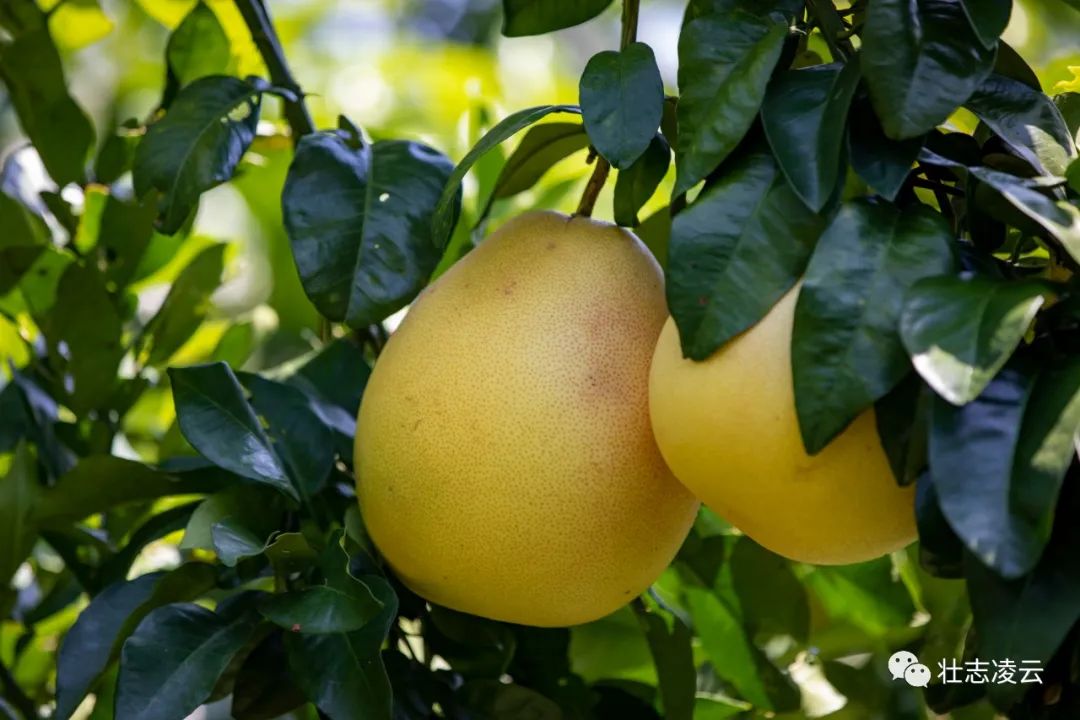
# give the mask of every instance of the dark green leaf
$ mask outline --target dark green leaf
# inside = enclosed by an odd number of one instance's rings
[[[15,194],[9,195],[0,183],[0,222],[5,229],[5,233],[0,239],[0,249],[21,246],[41,246],[50,238],[48,229],[40,214],[26,205]],[[10,281],[0,279],[0,294],[4,294],[19,277],[15,277]]]
[[[796,406],[803,441],[809,454],[818,453],[859,415],[892,389],[911,367],[897,331],[906,291],[919,280],[952,270],[951,230],[942,216],[920,204],[903,211],[890,204],[861,200],[845,204],[822,235],[810,261],[795,310],[792,344],[792,366]]]
[[[60,57],[46,26],[18,34],[12,41],[0,43],[0,77],[6,87],[22,128],[33,144],[52,179],[61,187],[74,182],[81,182],[85,176],[85,164],[94,141],[94,130],[88,117],[68,93]]]
[[[1004,197],[1014,208],[1033,221],[1058,241],[1074,260],[1080,262],[1080,208],[1069,202],[1053,199],[1044,194],[1046,186],[1040,178],[1026,179],[981,167],[974,167],[969,170],[974,177],[990,186]]]
[[[105,265],[104,276],[106,283],[114,283],[117,288],[124,288],[132,281],[153,235],[153,224],[156,213],[154,202],[149,199],[141,203],[123,201],[110,194],[102,212],[97,249],[99,262]]]
[[[232,695],[231,715],[238,720],[274,720],[304,704],[305,699],[289,672],[282,636],[281,632],[273,632],[257,645],[247,658],[237,674]]]
[[[213,585],[215,573],[210,565],[191,562],[169,573],[153,573],[113,584],[102,590],[80,614],[62,642],[57,658],[57,704],[56,717],[60,720],[67,720],[117,656],[124,641],[146,615],[153,609],[166,603],[193,598]]]
[[[595,149],[617,169],[627,169],[645,152],[657,131],[662,117],[664,97],[663,84],[652,49],[644,43],[636,42],[619,51],[603,51],[593,56],[586,65],[580,81],[580,105],[586,131]]]
[[[0,588],[8,587],[9,581],[32,550],[37,534],[34,517],[38,494],[36,462],[25,442],[19,442],[6,473],[0,480]]]
[[[287,178],[282,197],[284,220],[305,293],[326,317],[360,329],[379,321],[408,304],[427,282],[441,255],[430,236],[434,207],[451,171],[450,161],[438,151],[418,143],[403,141],[383,141],[370,145],[344,131],[310,134],[301,140]]]
[[[903,486],[913,483],[925,469],[927,462],[928,421],[930,393],[917,373],[911,372],[888,393],[877,401],[874,408],[878,434],[897,483]]]
[[[805,643],[808,637],[810,621],[810,609],[805,589],[794,574],[788,561],[762,547],[744,535],[735,544],[725,570],[730,572],[730,582],[740,609],[744,628],[762,645],[774,636],[789,636],[799,643]]]
[[[202,77],[226,73],[231,59],[231,51],[228,37],[214,12],[200,0],[183,19],[170,36],[166,48],[166,57],[169,70],[177,80],[180,86],[185,86]]]
[[[925,139],[921,136],[899,141],[893,140],[887,137],[870,103],[865,99],[855,101],[851,110],[848,139],[850,162],[856,173],[879,194],[891,201],[895,199],[908,175],[923,145]]]
[[[590,141],[581,123],[554,122],[536,125],[528,130],[515,150],[506,161],[496,181],[490,201],[510,197],[533,187],[547,170],[563,159],[587,147]]]
[[[526,719],[533,720],[561,720],[565,714],[556,703],[533,690],[520,685],[503,683],[497,680],[480,679],[468,681],[459,691],[470,708],[481,717],[502,720]]]
[[[475,163],[489,151],[522,129],[553,113],[580,113],[580,108],[572,105],[546,105],[521,110],[511,114],[499,122],[486,133],[456,166],[447,181],[435,210],[432,226],[433,239],[437,247],[444,247],[451,237],[459,212],[461,184],[465,176]]]
[[[382,604],[361,583],[354,583],[359,589],[347,592],[328,586],[317,586],[282,594],[268,595],[258,607],[262,615],[275,624],[290,631],[311,634],[348,633],[361,629],[381,612]]]
[[[298,387],[310,396],[314,396],[343,409],[354,419],[357,415],[361,398],[370,374],[370,370],[361,348],[348,338],[332,342],[311,358],[286,380],[289,384]]]
[[[201,503],[192,514],[186,527],[180,549],[200,548],[225,553],[231,566],[240,558],[262,553],[266,539],[279,525],[281,509],[280,495],[260,485],[238,485],[212,495]]]
[[[784,72],[770,82],[761,110],[762,122],[773,153],[791,186],[811,210],[820,211],[835,193],[837,183],[843,175],[841,171],[841,158],[848,111],[859,80],[859,67],[856,60],[845,64],[837,63]]]
[[[152,188],[161,192],[159,228],[164,234],[173,234],[179,230],[197,205],[200,194],[228,180],[254,138],[260,110],[262,86],[225,75],[200,78],[179,92],[164,118],[151,125],[136,152],[133,175],[136,192],[142,198]]]
[[[1012,9],[1012,0],[961,0],[961,4],[968,19],[983,46],[990,50],[994,48],[1000,36],[1008,24]]]
[[[1080,92],[1066,92],[1054,96],[1053,100],[1055,105],[1062,116],[1068,129],[1074,140],[1074,144],[1080,141]]]
[[[164,364],[190,339],[209,311],[211,295],[220,285],[224,262],[225,244],[214,244],[201,251],[181,272],[171,287],[168,295],[158,311],[147,324],[143,332],[144,352],[149,351],[145,363],[155,366]]]
[[[251,639],[256,624],[250,616],[237,618],[220,615],[195,604],[174,604],[157,609],[146,616],[123,646],[115,712],[126,720],[182,720],[209,698],[219,678],[234,657]]]
[[[946,120],[956,108],[967,101],[991,72],[995,53],[981,44],[959,3],[954,0],[876,0],[868,5],[866,22],[862,34],[862,66],[873,104],[887,135],[894,139],[905,139],[925,134]]]
[[[666,206],[647,217],[634,231],[657,260],[661,267],[666,269],[671,235],[672,220],[670,211],[670,207]]]
[[[513,37],[542,34],[579,24],[595,17],[610,5],[613,0],[502,0],[504,16],[502,32],[505,36]]]
[[[872,636],[884,635],[898,628],[908,627],[915,612],[910,593],[893,568],[893,562],[886,556],[868,562],[839,566],[819,566],[803,578],[804,584],[812,591],[827,616],[849,622]]]
[[[937,393],[953,404],[962,405],[975,399],[1005,363],[1027,331],[1032,319],[1044,303],[1048,287],[1037,281],[1002,282],[982,277],[961,278],[940,277],[923,280],[911,289],[906,300],[900,326],[901,337],[916,369]]]
[[[138,121],[130,120],[107,136],[103,141],[96,157],[93,170],[94,181],[103,184],[110,185],[120,179],[126,172],[130,171],[140,136],[136,131],[139,126]]]
[[[1031,67],[1015,49],[1004,41],[998,41],[998,50],[993,73],[1017,80],[1037,91],[1042,92],[1041,84],[1035,72]],[[996,2],[1001,0],[989,0]]]
[[[247,527],[235,517],[228,517],[211,525],[210,531],[213,548],[223,564],[228,567],[235,567],[240,560],[261,555],[266,545],[266,535],[258,532]]]
[[[662,707],[666,720],[691,720],[694,716],[694,705],[697,681],[694,663],[691,630],[677,617],[673,617],[670,629],[665,619],[655,612],[647,610],[642,606],[634,605],[644,628],[657,673]]]
[[[919,540],[919,560],[924,569],[936,577],[953,579],[963,577],[963,568],[964,546],[953,530],[942,512],[935,488],[930,473],[926,472],[918,478],[915,509]],[[935,615],[934,620],[940,622],[940,618]]]
[[[614,189],[614,217],[617,224],[624,226],[638,226],[637,212],[652,196],[667,172],[671,157],[671,151],[663,136],[656,134],[644,153],[628,168],[619,172]]]
[[[767,16],[752,14],[742,9],[726,9],[718,7],[709,12],[703,11],[684,25],[679,40],[679,66],[678,81],[681,94],[677,107],[679,142],[676,151],[677,177],[674,194],[684,193],[711,172],[732,152],[752,124],[764,97],[768,80],[779,57],[788,31],[788,20],[778,15]]]
[[[240,385],[230,369],[222,363],[169,369],[178,422],[185,438],[205,457],[224,469],[276,489],[294,500],[299,499],[256,416],[245,400]]]
[[[1048,174],[1061,176],[1076,153],[1075,144],[1058,108],[1048,96],[1018,80],[993,73],[983,81],[975,94],[964,104],[1014,150],[1036,168]]]
[[[687,209],[674,216],[667,272],[667,297],[670,310],[678,325],[684,354],[698,361],[707,358],[719,347],[760,320],[800,277],[823,225],[819,217],[810,212],[789,187],[770,154],[759,151],[740,158]]]

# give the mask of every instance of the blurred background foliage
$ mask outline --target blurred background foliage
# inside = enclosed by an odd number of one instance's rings
[[[931,578],[919,569],[915,550],[854,567],[814,568],[783,562],[704,511],[678,560],[661,579],[644,605],[558,635],[522,631],[506,640],[500,628],[478,633],[466,621],[446,613],[441,655],[452,663],[470,661],[525,676],[532,651],[543,657],[543,643],[568,641],[569,674],[553,668],[549,696],[572,694],[580,681],[600,694],[607,718],[648,716],[666,667],[685,659],[659,656],[662,639],[682,626],[654,625],[656,608],[693,620],[698,691],[693,718],[711,720],[753,713],[755,717],[884,720],[932,717],[922,693],[890,679],[884,662],[897,647],[917,647],[921,661],[936,669],[937,659],[960,658],[971,615],[962,583]],[[343,113],[374,137],[410,137],[460,158],[490,126],[513,110],[546,103],[575,103],[581,69],[592,53],[618,45],[618,8],[584,25],[538,37],[501,37],[499,0],[274,0],[272,11],[294,73],[306,92],[316,127],[332,127]],[[212,295],[210,316],[168,360],[171,366],[222,359],[248,371],[272,369],[318,347],[318,315],[300,286],[281,217],[279,197],[292,152],[275,99],[268,99],[258,136],[235,179],[205,194],[190,233],[154,237],[131,286],[143,322],[155,314],[180,271],[201,251],[215,243],[225,243],[225,283]],[[153,116],[166,75],[163,47],[195,3],[186,0],[67,0],[49,19],[62,54],[71,92],[93,120],[101,143],[109,129]],[[1004,38],[1034,67],[1045,91],[1080,82],[1080,16],[1062,3],[1019,0]],[[33,638],[26,640],[14,619],[0,624],[0,657],[24,689],[53,683],[55,645],[85,605],[78,601],[54,613],[38,605]],[[116,455],[154,462],[190,451],[176,425],[171,393],[164,385],[145,392],[125,419]],[[589,170],[581,150],[558,164],[535,188],[495,205],[487,229],[529,206],[573,211]],[[49,185],[20,132],[9,98],[0,93],[0,155],[5,163],[4,180],[28,198]],[[675,89],[677,35],[684,2],[645,0],[639,37],[652,46],[668,89]],[[34,302],[26,294],[0,297],[0,386],[8,381],[10,364],[27,364],[25,339],[35,334],[19,304]],[[230,72],[267,74],[232,0],[207,0],[228,36]],[[484,156],[465,186],[464,219],[457,232],[468,233],[513,144]],[[179,565],[178,532],[144,548],[128,576]],[[39,580],[63,569],[61,558],[40,542],[32,560]],[[70,187],[62,193],[78,214],[95,207],[93,185],[85,192]],[[995,713],[979,702],[951,715],[958,720],[989,720]],[[673,168],[641,217],[665,205],[673,180]],[[597,205],[597,216],[610,219],[611,183]],[[226,717],[227,709],[197,711],[201,717]],[[14,585],[29,588],[27,565]],[[96,717],[88,700],[78,717]],[[791,677],[776,674],[773,667],[787,667]],[[731,688],[751,704],[730,698]]]

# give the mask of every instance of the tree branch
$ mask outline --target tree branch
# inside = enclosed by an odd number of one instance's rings
[[[251,34],[253,40],[266,66],[273,84],[295,95],[295,99],[283,98],[285,116],[291,130],[294,144],[303,136],[315,132],[315,127],[304,101],[303,92],[293,76],[285,58],[285,54],[270,17],[268,9],[262,0],[234,0]]]

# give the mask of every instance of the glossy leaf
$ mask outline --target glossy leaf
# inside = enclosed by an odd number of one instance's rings
[[[385,318],[411,301],[427,282],[442,254],[431,243],[431,223],[436,202],[451,170],[450,161],[438,151],[418,143],[403,141],[382,141],[369,146],[357,135],[344,130],[310,135],[301,140],[287,178],[282,200],[285,224],[306,294],[325,316],[359,329]]]
[[[380,613],[383,606],[370,592],[347,592],[328,586],[316,586],[293,592],[268,596],[258,605],[261,614],[275,624],[290,631],[311,634],[346,633],[359,630]]]
[[[507,116],[488,131],[454,168],[445,185],[436,207],[432,225],[433,238],[437,247],[444,247],[449,240],[458,218],[460,201],[461,184],[466,174],[479,159],[502,142],[526,127],[553,113],[569,113],[580,114],[580,108],[572,105],[545,105],[521,110]]]
[[[512,37],[542,34],[576,25],[596,17],[611,4],[612,0],[502,0],[504,18],[502,28],[503,36]]]
[[[316,396],[345,410],[349,416],[356,417],[363,392],[370,374],[370,370],[361,348],[349,338],[333,341],[302,365],[286,382],[303,390],[310,396]]]
[[[222,616],[195,604],[174,604],[157,609],[145,617],[132,635],[123,645],[116,703],[117,716],[132,720],[182,720],[208,699],[221,675],[235,655],[249,642],[255,627],[252,618]]]
[[[855,172],[875,191],[888,200],[895,200],[923,146],[924,138],[920,136],[900,141],[890,139],[885,134],[880,122],[868,101],[864,99],[853,104],[849,120],[848,144],[850,163]]]
[[[225,567],[235,567],[240,560],[260,555],[266,547],[266,535],[258,532],[247,527],[235,517],[228,517],[211,525],[210,531],[212,547]]]
[[[189,340],[211,309],[211,296],[220,284],[224,263],[225,244],[214,244],[199,253],[183,270],[172,285],[166,298],[159,310],[148,322],[142,334],[144,347],[148,353],[146,362],[151,365],[160,365],[165,363]]]
[[[751,126],[764,97],[769,78],[778,60],[788,29],[787,20],[779,15],[766,15],[767,7],[760,8],[762,15],[752,14],[741,8],[725,9],[719,7],[688,19],[681,32],[678,49],[680,98],[677,107],[679,141],[676,151],[677,176],[674,194],[684,193],[710,173],[732,152]]]
[[[671,151],[664,137],[657,134],[642,155],[629,168],[619,171],[614,190],[614,217],[617,224],[624,226],[638,226],[637,212],[653,195],[666,174],[671,160]]]
[[[594,147],[614,168],[622,170],[629,168],[648,148],[660,124],[663,111],[664,93],[662,80],[652,49],[644,43],[636,42],[619,51],[603,51],[593,56],[586,65],[580,81],[580,105],[585,128]]]
[[[819,217],[810,212],[789,187],[769,153],[756,151],[738,159],[718,181],[707,188],[689,207],[673,218],[667,272],[667,296],[670,310],[679,328],[683,354],[698,361],[708,357],[719,347],[760,320],[800,277],[823,225]]]
[[[993,49],[1002,33],[1008,24],[1012,10],[1012,0],[960,0],[963,9],[971,25],[983,46],[988,49]]]
[[[34,515],[38,492],[36,465],[34,458],[25,442],[20,442],[16,447],[14,455],[5,475],[0,480],[0,588],[7,588],[10,580],[31,551],[37,536]]]
[[[497,179],[490,200],[508,198],[533,187],[546,171],[563,159],[589,146],[589,138],[582,123],[553,122],[535,125],[526,132],[518,146],[506,161]]]
[[[249,81],[223,76],[209,76],[195,81],[180,91],[164,118],[151,125],[136,151],[133,174],[136,193],[142,198],[153,188],[160,192],[158,228],[165,234],[174,234],[181,228],[196,207],[201,194],[231,178],[241,158],[254,139],[260,112],[262,86]]]
[[[792,365],[796,406],[803,442],[810,455],[820,451],[861,413],[893,388],[911,368],[897,330],[906,291],[919,280],[952,270],[951,230],[942,216],[921,205],[903,211],[888,204],[860,200],[844,205],[822,235],[808,266],[795,311],[792,345]]]
[[[260,554],[265,548],[266,540],[278,527],[282,508],[279,495],[261,486],[246,484],[227,488],[205,499],[193,512],[186,526],[180,549],[198,548],[225,554],[225,559],[231,567],[241,558]]]
[[[1023,158],[1045,173],[1061,176],[1077,153],[1074,141],[1058,108],[1050,98],[1020,81],[993,73],[982,83],[976,93],[966,102],[966,106]]]
[[[206,76],[224,74],[232,58],[229,39],[215,13],[203,1],[199,0],[171,34],[166,47],[166,58],[169,70],[182,88],[195,80]]]
[[[272,449],[270,441],[255,415],[245,400],[240,385],[230,369],[222,363],[169,369],[179,426],[185,437],[202,455],[220,467],[257,482],[271,486],[291,498],[298,499],[297,492],[290,482],[284,468]]]
[[[930,395],[930,391],[915,371],[910,373],[888,393],[876,402],[874,408],[878,435],[898,485],[906,486],[916,481],[926,468]]]
[[[670,720],[692,720],[694,716],[694,702],[696,691],[696,679],[692,643],[692,632],[680,618],[672,617],[670,625],[658,612],[647,610],[643,607],[635,606],[640,622],[644,625],[645,633],[657,672],[659,688],[664,717]]]
[[[887,135],[894,139],[912,138],[926,133],[945,121],[959,105],[964,104],[976,91],[992,70],[995,50],[982,46],[958,1],[952,0],[876,0],[868,6],[866,21],[862,34],[862,68],[874,107]]]
[[[906,300],[900,326],[901,337],[916,369],[928,384],[943,398],[956,405],[962,405],[975,399],[1004,364],[1022,339],[1035,315],[1045,302],[1048,287],[1037,281],[1002,282],[982,277],[961,278],[939,277],[924,280],[911,289]]]
[[[74,182],[81,182],[85,176],[85,165],[94,142],[94,129],[87,115],[68,93],[60,56],[45,25],[20,33],[10,42],[0,43],[0,78],[6,88],[22,129],[33,144],[52,179],[61,187]]]
[[[791,187],[812,211],[821,211],[835,192],[842,174],[841,161],[848,111],[859,80],[858,62],[852,61],[845,64],[838,63],[788,71],[773,79],[765,96],[761,111],[762,122],[772,150]]]

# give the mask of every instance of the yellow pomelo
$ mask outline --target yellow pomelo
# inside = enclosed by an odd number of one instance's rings
[[[913,488],[898,488],[878,437],[872,409],[862,414],[818,455],[808,456],[801,441],[794,401],[790,350],[798,286],[784,296],[758,324],[728,343],[702,363],[682,357],[677,326],[669,319],[661,334],[651,367],[650,408],[655,435],[665,459],[677,477],[707,505],[760,544],[793,560],[821,564],[838,564],[864,561],[903,547],[915,538]]]
[[[366,389],[359,414],[355,448],[358,491],[363,516],[373,540],[403,582],[426,599],[451,608],[496,619],[539,626],[576,625],[608,614],[646,589],[672,559],[693,521],[698,501],[671,476],[655,444],[648,418],[648,375],[652,351],[666,316],[661,270],[638,239],[615,226],[548,212],[533,212],[509,222],[442,276],[418,299],[381,354]]]

